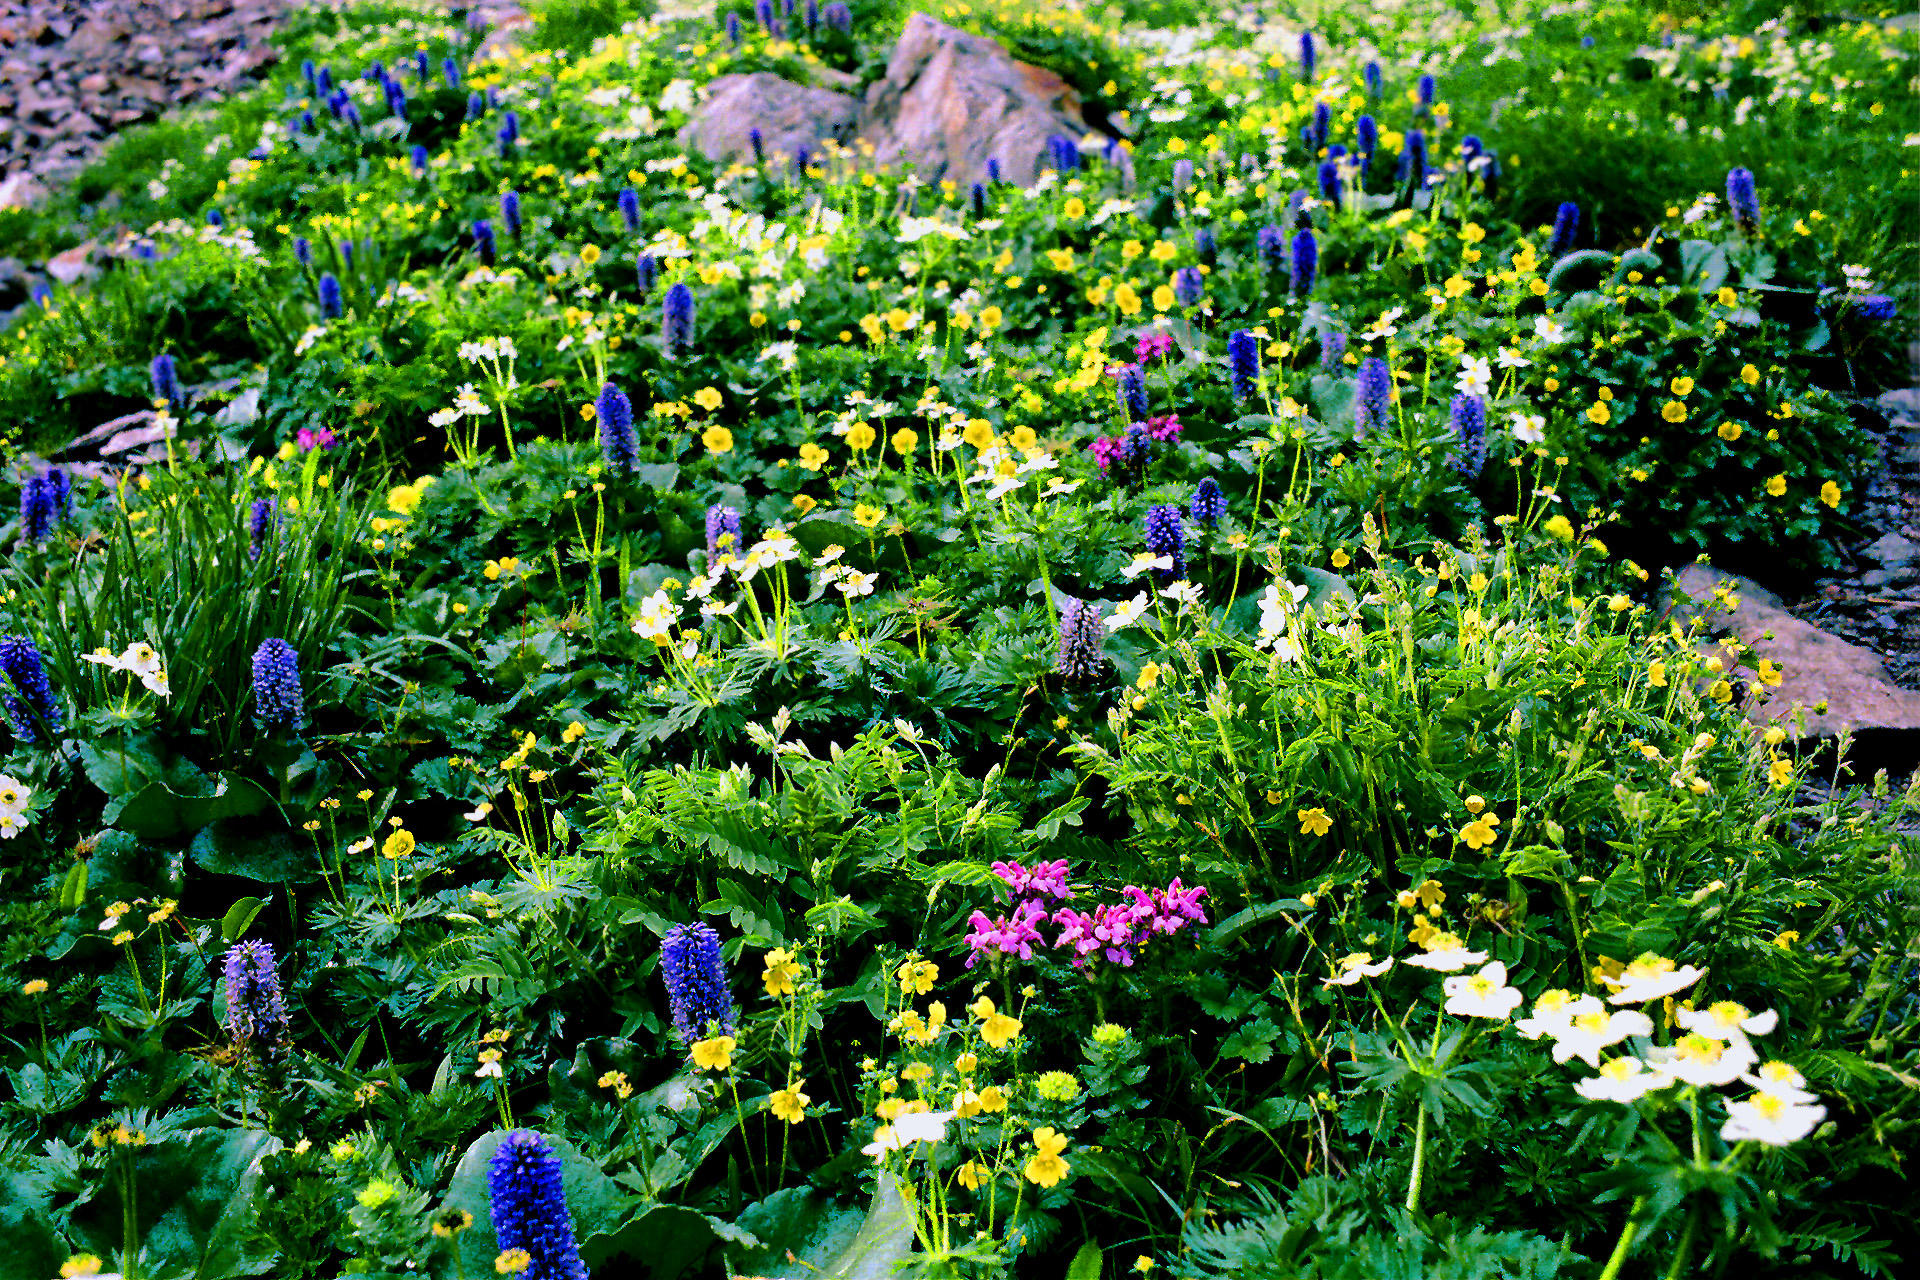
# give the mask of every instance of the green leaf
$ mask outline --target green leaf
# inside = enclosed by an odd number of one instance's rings
[[[258,784],[234,774],[222,775],[210,794],[181,794],[162,782],[152,781],[133,794],[110,801],[103,812],[103,820],[144,839],[162,839],[225,819],[255,816],[273,807],[273,799]]]
[[[78,910],[84,904],[89,877],[89,866],[83,862],[77,862],[68,872],[64,878],[57,899],[58,908],[64,913],[71,913]]]
[[[736,1224],[756,1236],[761,1246],[744,1254],[737,1269],[740,1274],[774,1280],[809,1280],[831,1261],[843,1255],[854,1243],[867,1216],[859,1209],[838,1203],[810,1186],[784,1189],[746,1208]]]
[[[254,1203],[261,1177],[260,1158],[280,1148],[279,1140],[260,1130],[190,1130],[166,1141],[132,1150],[137,1218],[147,1273],[162,1274],[184,1271],[199,1280],[217,1280],[269,1274],[279,1255],[258,1236],[259,1207]],[[109,1182],[94,1199],[75,1209],[71,1227],[82,1248],[102,1256],[117,1256],[121,1241],[123,1214],[118,1182]]]
[[[1102,1265],[1102,1253],[1100,1248],[1094,1241],[1088,1241],[1078,1250],[1068,1266],[1065,1280],[1100,1280]]]
[[[600,1234],[581,1240],[582,1259],[591,1269],[615,1259],[644,1264],[643,1274],[622,1269],[622,1275],[645,1274],[649,1280],[674,1280],[701,1267],[719,1238],[711,1222],[699,1212],[681,1205],[655,1205],[612,1235]]]
[[[20,1179],[16,1177],[13,1186],[0,1189],[0,1241],[5,1241],[5,1248],[0,1250],[0,1280],[43,1280],[59,1274],[60,1267],[69,1258],[69,1252],[60,1242],[51,1225],[39,1210],[29,1203],[19,1186]]]
[[[231,906],[223,918],[221,927],[223,939],[229,943],[235,942],[243,936],[265,904],[262,899],[250,896],[241,898]]]
[[[218,874],[232,875],[269,883],[312,880],[322,871],[312,845],[277,823],[262,820],[230,819],[212,822],[197,833],[188,851],[193,862],[204,870]]]

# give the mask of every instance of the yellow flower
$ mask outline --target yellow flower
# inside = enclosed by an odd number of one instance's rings
[[[734,1037],[724,1035],[695,1042],[691,1047],[692,1060],[698,1070],[730,1070],[736,1042]]]
[[[1169,285],[1163,284],[1155,288],[1152,295],[1152,302],[1157,311],[1166,311],[1172,309],[1176,301],[1174,291]]]
[[[47,981],[43,979],[33,979],[24,983],[21,990],[23,995],[30,997],[43,994],[49,989]]]
[[[803,493],[795,496],[792,500],[792,505],[798,509],[803,516],[812,511],[817,505],[817,500],[809,495]]]
[[[807,442],[799,448],[799,462],[802,467],[811,472],[818,472],[828,460],[828,452],[817,443]]]
[[[999,307],[990,305],[981,310],[978,316],[984,332],[989,332],[1000,326],[1003,318],[1003,312]]]
[[[982,996],[970,1009],[981,1022],[981,1035],[984,1042],[996,1050],[1005,1048],[1023,1029],[1021,1021],[997,1011],[993,1001],[988,997]]]
[[[80,1254],[72,1256],[62,1264],[59,1273],[63,1280],[74,1277],[94,1276],[100,1274],[104,1265],[99,1257],[89,1254]]]
[[[1333,824],[1323,807],[1299,808],[1296,815],[1300,823],[1301,834],[1310,834],[1317,837],[1326,835]]]
[[[939,976],[937,965],[932,961],[917,957],[912,957],[899,966],[895,975],[903,994],[925,994],[931,991]]]
[[[1761,380],[1760,371],[1753,364],[1746,364],[1740,371],[1739,376],[1742,382],[1749,386],[1756,386]]]
[[[865,504],[855,504],[853,515],[856,523],[863,528],[870,529],[875,528],[885,515],[884,509]]]
[[[779,947],[769,952],[765,958],[765,967],[763,977],[765,988],[770,997],[778,998],[791,995],[794,991],[794,978],[803,972],[803,968],[791,951]]]
[[[1782,474],[1777,474],[1768,479],[1765,484],[1765,490],[1768,495],[1774,497],[1784,496],[1787,488],[1786,477]]]
[[[1731,287],[1723,286],[1716,292],[1716,300],[1720,306],[1733,307],[1737,302],[1737,295]]]
[[[1461,829],[1459,837],[1470,849],[1477,850],[1493,843],[1497,835],[1486,820],[1483,818],[1474,820]]]
[[[1677,400],[1670,400],[1661,408],[1661,418],[1670,423],[1677,423],[1684,422],[1689,415],[1686,406]]]
[[[850,448],[858,452],[863,452],[871,448],[877,440],[877,433],[871,425],[863,422],[856,422],[848,428],[845,438]]]
[[[1074,264],[1074,256],[1071,249],[1057,248],[1045,251],[1045,255],[1054,270],[1063,273],[1073,270]]]
[[[1791,784],[1793,777],[1793,767],[1786,759],[1777,756],[1772,759],[1769,768],[1769,778],[1771,785],[1777,789],[1784,788]]]
[[[453,1238],[472,1226],[473,1220],[471,1213],[461,1209],[448,1209],[436,1215],[433,1220],[431,1230],[435,1238],[448,1239]]]
[[[579,255],[583,264],[589,267],[596,265],[601,257],[601,250],[595,245],[589,244],[582,247]]]
[[[992,1170],[984,1164],[976,1160],[968,1160],[957,1172],[957,1177],[961,1184],[969,1191],[975,1190],[991,1178]]]
[[[896,452],[904,457],[912,455],[917,447],[919,435],[911,429],[903,427],[896,431],[890,439],[890,443]]]
[[[1149,254],[1151,261],[1162,262],[1170,261],[1176,254],[1176,249],[1170,241],[1161,240],[1156,243]]]
[[[990,421],[980,418],[969,419],[962,436],[965,443],[978,450],[984,450],[992,444],[994,437],[993,427]]]
[[[893,308],[886,314],[885,319],[888,326],[894,333],[904,332],[913,327],[913,317],[905,310],[898,308]]]
[[[1664,663],[1656,661],[1649,665],[1648,670],[1649,683],[1655,687],[1667,687],[1666,669]]]
[[[1086,215],[1086,207],[1083,201],[1077,196],[1068,199],[1063,206],[1062,211],[1065,217],[1076,220],[1082,218]]]
[[[570,745],[585,736],[587,731],[584,725],[577,720],[569,723],[563,731],[561,737],[564,744]]]
[[[1604,402],[1596,401],[1586,412],[1586,417],[1592,422],[1598,425],[1604,425],[1611,421],[1611,412],[1609,406]]]
[[[1717,435],[1722,439],[1730,443],[1738,440],[1743,433],[1743,427],[1736,422],[1728,421],[1720,424],[1717,430]]]
[[[1756,665],[1757,677],[1762,684],[1768,687],[1779,687],[1783,681],[1783,671],[1777,667],[1771,659],[1761,658]]]
[[[1116,288],[1114,294],[1114,303],[1122,314],[1129,317],[1138,314],[1141,308],[1141,301],[1136,291],[1128,284],[1123,283]]]
[[[1564,515],[1556,514],[1544,522],[1542,526],[1543,530],[1561,541],[1571,542],[1574,536],[1574,530],[1570,522]]]
[[[1070,1170],[1070,1166],[1061,1156],[1068,1144],[1068,1139],[1049,1126],[1034,1130],[1033,1139],[1037,1153],[1025,1163],[1023,1173],[1028,1180],[1043,1187],[1051,1187],[1058,1184]]]
[[[1330,558],[1330,563],[1337,569],[1346,567],[1351,561],[1349,554],[1343,549],[1335,549]]]
[[[1007,1096],[1001,1086],[993,1085],[979,1092],[979,1102],[980,1110],[986,1113],[993,1114],[1004,1112],[1008,1105]]]
[[[393,860],[397,860],[413,852],[416,846],[415,837],[403,827],[393,831],[382,844],[381,851],[384,856]]]
[[[1693,378],[1682,376],[1673,379],[1670,384],[1670,388],[1673,395],[1684,398],[1694,389],[1695,383]]]
[[[731,451],[734,444],[732,434],[727,428],[715,425],[708,428],[702,435],[702,442],[709,451],[718,454],[723,454]]]
[[[1823,483],[1819,496],[1821,502],[1830,508],[1837,509],[1842,496],[1841,491],[1835,482],[1828,480]]]
[[[532,1256],[526,1249],[516,1248],[502,1251],[496,1258],[494,1268],[497,1274],[504,1276],[525,1273],[532,1264]]]
[[[810,1097],[799,1090],[805,1080],[797,1080],[784,1089],[771,1094],[768,1107],[776,1117],[790,1124],[797,1125],[805,1119],[806,1108],[810,1101]]]
[[[705,409],[710,410],[718,408],[722,402],[722,394],[715,388],[711,386],[706,386],[695,392],[692,398],[696,404]]]

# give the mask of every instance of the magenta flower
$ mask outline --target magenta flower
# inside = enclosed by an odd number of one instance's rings
[[[1036,926],[1046,920],[1046,911],[1039,901],[1029,900],[1018,904],[1010,916],[990,920],[983,911],[974,911],[970,917],[972,931],[966,940],[970,950],[966,966],[971,969],[983,955],[1016,957],[1021,960],[1032,960],[1035,945],[1044,945],[1044,940]]]
[[[1180,932],[1190,923],[1203,925],[1209,922],[1206,913],[1198,904],[1207,891],[1204,885],[1186,889],[1177,877],[1165,889],[1149,891],[1136,886],[1126,886],[1122,892],[1131,900],[1130,913],[1145,934],[1171,936]]]
[[[1017,862],[993,862],[991,869],[1009,888],[1016,905],[1048,898],[1072,899],[1074,894],[1067,882],[1068,863],[1064,858],[1050,862],[1039,862],[1028,868]]]
[[[1142,364],[1152,359],[1168,355],[1175,344],[1170,334],[1160,330],[1148,330],[1141,333],[1138,338],[1135,351],[1135,361]]]
[[[1134,942],[1135,924],[1132,908],[1103,903],[1090,914],[1069,907],[1060,909],[1051,919],[1063,928],[1054,946],[1073,948],[1074,955],[1071,962],[1075,968],[1083,968],[1096,954],[1112,963],[1130,967],[1133,963],[1132,946]]]

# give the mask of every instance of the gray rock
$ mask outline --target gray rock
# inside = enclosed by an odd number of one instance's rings
[[[1910,387],[1887,391],[1879,396],[1876,403],[1889,417],[1903,418],[1920,422],[1920,387]]]
[[[1864,549],[1864,554],[1873,561],[1890,569],[1910,564],[1920,559],[1920,545],[1897,532],[1890,532],[1885,534]]]
[[[693,147],[711,161],[752,160],[750,131],[758,127],[769,166],[783,172],[801,146],[818,157],[828,140],[844,142],[851,138],[858,124],[860,106],[855,98],[825,89],[801,86],[766,71],[749,74],[724,76],[712,82],[707,100],[678,136],[682,145]]]
[[[1862,573],[1858,580],[1860,586],[1869,590],[1878,590],[1889,586],[1893,580],[1893,575],[1885,569],[1873,569]]]
[[[1717,572],[1709,565],[1688,565],[1675,577],[1678,597],[1672,613],[1684,620],[1698,617],[1715,633],[1731,633],[1745,648],[1728,668],[1727,678],[1744,678],[1750,690],[1744,709],[1748,721],[1758,724],[1778,722],[1795,739],[1829,738],[1845,733],[1903,736],[1920,734],[1920,693],[1894,685],[1880,656],[1869,649],[1846,642],[1785,611],[1778,598],[1750,581]],[[1779,684],[1770,687],[1760,679],[1758,664],[1764,657],[1777,668]],[[1725,656],[1725,646],[1715,645],[1711,652]],[[1725,600],[1718,594],[1723,582],[1728,587]]]

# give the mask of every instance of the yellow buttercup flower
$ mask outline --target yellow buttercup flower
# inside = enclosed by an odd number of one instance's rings
[[[799,1090],[805,1080],[796,1080],[786,1088],[772,1094],[769,1101],[769,1110],[778,1118],[790,1124],[796,1125],[803,1122],[810,1097]]]
[[[696,404],[705,409],[710,410],[716,409],[721,405],[723,398],[721,393],[715,388],[711,386],[706,386],[695,392],[692,398]]]
[[[718,454],[722,454],[732,451],[734,444],[733,436],[727,428],[720,426],[710,426],[701,436],[702,442],[709,451]]]
[[[981,1024],[980,1028],[982,1039],[988,1046],[997,1050],[1005,1048],[1022,1030],[1022,1022],[997,1010],[991,998],[982,996],[970,1009]]]
[[[855,505],[853,513],[855,522],[863,528],[870,529],[875,528],[885,515],[884,509],[875,507],[864,503]]]
[[[1299,808],[1296,815],[1300,823],[1301,834],[1310,834],[1317,837],[1326,835],[1333,823],[1323,807]]]
[[[799,464],[808,471],[817,472],[825,465],[829,456],[826,449],[814,442],[807,442],[799,448]]]
[[[890,443],[896,452],[904,457],[912,455],[917,447],[919,437],[917,433],[911,429],[902,427],[890,437]]]
[[[1819,496],[1821,502],[1832,509],[1837,509],[1842,495],[1838,486],[1832,479],[1823,483]]]
[[[696,1069],[722,1071],[730,1069],[736,1041],[732,1036],[723,1035],[695,1042],[691,1047],[691,1056]]]
[[[863,452],[871,448],[877,440],[877,433],[871,425],[859,421],[848,428],[845,437],[849,447],[858,452]]]
[[[413,852],[416,847],[415,837],[403,827],[393,831],[382,844],[381,851],[384,856],[393,860],[397,860]]]
[[[1062,1181],[1070,1170],[1070,1165],[1061,1157],[1068,1144],[1068,1139],[1049,1126],[1034,1130],[1033,1136],[1036,1154],[1026,1162],[1023,1172],[1027,1180],[1044,1187],[1052,1187]]]
[[[938,978],[938,967],[934,962],[916,956],[910,958],[899,966],[895,975],[903,994],[925,994],[931,991]]]
[[[778,948],[769,952],[765,958],[763,981],[769,997],[780,998],[794,994],[794,979],[803,972],[803,967],[791,951],[783,948]]]

